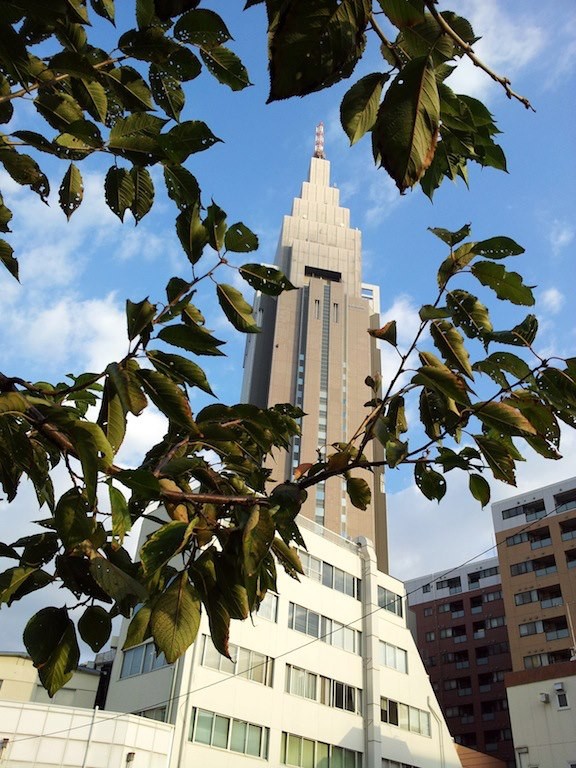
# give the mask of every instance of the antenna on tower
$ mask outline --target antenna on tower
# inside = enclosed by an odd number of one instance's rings
[[[316,158],[325,159],[324,148],[324,129],[323,122],[320,122],[316,127],[315,134],[315,138],[314,157]]]

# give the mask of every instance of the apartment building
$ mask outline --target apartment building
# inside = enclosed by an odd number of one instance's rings
[[[510,766],[515,766],[514,754],[504,679],[511,666],[504,604],[501,587],[498,559],[494,557],[442,572],[430,574],[405,582],[408,604],[415,617],[415,634],[416,642],[451,733],[457,743],[499,758]]]

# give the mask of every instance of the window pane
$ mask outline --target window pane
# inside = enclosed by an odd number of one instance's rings
[[[237,676],[238,675],[245,678],[252,679],[252,670],[251,672],[252,663],[250,651],[244,648],[237,648],[236,653],[237,654],[231,653],[232,658],[236,657],[236,663],[235,667]]]
[[[248,736],[247,740],[246,753],[250,755],[259,756],[260,754],[260,748],[262,729],[260,726],[249,724],[248,727]]]
[[[302,739],[302,759],[301,764],[302,768],[315,768],[314,761],[314,742],[307,739]]]
[[[355,652],[355,636],[356,630],[345,626],[344,631],[344,649],[351,652]]]
[[[388,700],[388,721],[390,724],[397,725],[399,724],[398,713],[398,703],[392,700]]]
[[[355,754],[352,750],[348,750],[344,749],[344,764],[345,768],[355,768]]]
[[[307,610],[301,606],[295,605],[294,608],[294,629],[301,632],[306,633]]]
[[[344,684],[336,681],[334,681],[333,685],[334,695],[333,706],[340,709],[344,709]]]
[[[317,742],[316,747],[316,768],[329,768],[329,749],[327,744],[321,742]]]
[[[213,714],[202,710],[198,710],[197,713],[196,726],[195,730],[194,741],[204,744],[210,744],[212,724]]]
[[[144,647],[144,654],[142,672],[145,673],[151,671],[153,667],[156,655],[155,650],[153,643],[147,643]]]
[[[312,700],[316,700],[316,690],[317,676],[311,673],[307,673],[307,680],[306,697]]]
[[[221,656],[214,646],[209,637],[205,635],[204,642],[204,653],[203,664],[208,667],[214,669],[219,669],[220,660]]]
[[[308,623],[307,634],[308,634],[314,637],[319,637],[320,631],[320,615],[314,612],[310,611],[308,613]]]
[[[349,595],[354,597],[355,595],[354,582],[354,578],[351,574],[345,573],[345,593]]]
[[[331,753],[330,768],[344,768],[343,748],[333,746],[331,749]]]
[[[400,728],[407,730],[409,729],[408,706],[399,702],[398,707],[398,723]]]
[[[232,720],[232,728],[230,744],[230,750],[243,753],[245,750],[247,723],[236,720]]]
[[[343,648],[344,646],[343,626],[334,620],[332,623],[332,633],[328,641],[334,646],[339,648]]]
[[[345,686],[345,709],[352,712],[356,712],[356,704],[355,699],[356,689],[351,686]]]
[[[338,568],[334,568],[334,588],[341,592],[345,592],[345,576],[344,571]]]
[[[223,748],[227,748],[228,744],[228,739],[229,719],[221,716],[216,715],[214,721],[214,728],[212,742],[213,746]]]
[[[325,586],[332,588],[333,584],[333,567],[327,563],[323,563],[322,582]]]
[[[326,705],[330,705],[330,699],[331,683],[330,679],[325,677],[320,677],[320,702]]]
[[[300,766],[300,754],[301,738],[288,733],[287,753],[286,758],[286,765]]]
[[[264,684],[266,681],[266,670],[267,666],[266,661],[266,656],[260,653],[252,652],[249,661],[250,669],[249,678],[255,681]]]

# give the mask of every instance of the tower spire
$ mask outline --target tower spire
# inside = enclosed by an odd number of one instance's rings
[[[325,159],[324,146],[324,129],[323,122],[320,122],[316,127],[315,134],[315,138],[314,157],[316,158]]]

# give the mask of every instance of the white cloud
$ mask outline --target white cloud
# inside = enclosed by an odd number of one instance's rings
[[[552,247],[553,253],[556,255],[563,249],[573,242],[576,234],[576,230],[575,227],[567,222],[554,219],[551,223],[548,235],[549,241]]]
[[[565,302],[565,296],[556,288],[553,287],[546,290],[541,294],[540,301],[540,305],[543,309],[551,314],[557,314],[562,308]]]

